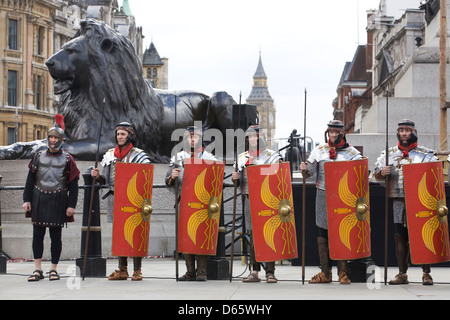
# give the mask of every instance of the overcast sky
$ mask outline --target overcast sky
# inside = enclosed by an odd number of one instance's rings
[[[277,109],[277,138],[286,138],[295,127],[303,136],[303,118],[305,103],[305,88],[307,91],[307,118],[306,135],[312,137],[315,142],[323,142],[323,134],[327,124],[333,117],[332,101],[336,96],[336,89],[346,62],[352,60],[358,44],[366,44],[366,10],[378,8],[379,0],[347,0],[343,1],[329,0],[316,1],[296,0],[232,0],[225,1],[211,0],[166,0],[162,1],[146,0],[128,0],[138,26],[142,26],[145,37],[145,48],[153,41],[161,57],[169,57],[169,90],[195,90],[210,95],[218,91],[226,91],[238,102],[241,91],[243,104],[251,91],[260,51],[264,68],[268,78],[268,87]],[[397,18],[408,8],[418,8],[420,0],[387,0],[388,14]]]

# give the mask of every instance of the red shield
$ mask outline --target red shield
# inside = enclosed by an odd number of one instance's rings
[[[289,163],[278,163],[269,165],[258,165],[247,167],[248,184],[253,237],[255,249],[255,259],[259,262],[264,262],[298,258],[294,213],[292,188]]]
[[[216,255],[220,214],[221,206],[225,163],[221,162],[196,159],[193,162],[188,159],[185,164],[184,171],[180,205],[179,218],[178,252],[202,255]]]
[[[443,167],[441,162],[426,162],[428,163],[408,164],[403,166],[406,208],[410,246],[412,264],[430,264],[449,261],[450,260],[448,227],[446,202],[443,172]]]
[[[370,228],[369,182],[368,177],[368,158],[359,160],[347,161],[335,161],[325,163],[325,184],[327,203],[328,232],[329,242],[330,258],[334,260],[350,260],[368,257],[371,255]]]
[[[143,257],[148,256],[148,249],[151,207],[154,166],[149,164],[126,163],[118,162],[116,168],[114,198],[113,242],[112,247],[112,253],[114,256]]]

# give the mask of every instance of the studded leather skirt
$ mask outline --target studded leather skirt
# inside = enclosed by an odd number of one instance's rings
[[[66,220],[66,212],[68,200],[67,189],[62,189],[54,191],[45,191],[35,187],[33,191],[33,197],[31,205],[31,215],[32,223],[36,225],[48,227],[63,227]]]

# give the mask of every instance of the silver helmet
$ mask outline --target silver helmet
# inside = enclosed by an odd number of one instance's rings
[[[57,137],[59,141],[58,142],[55,146],[55,149],[60,149],[64,140],[65,140],[65,131],[64,133],[65,127],[64,122],[64,118],[62,115],[56,114],[55,117],[55,122],[52,128],[49,129],[47,135],[47,144],[49,147],[48,137],[53,136]]]

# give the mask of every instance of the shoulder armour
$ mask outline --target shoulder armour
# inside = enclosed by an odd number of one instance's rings
[[[115,159],[114,152],[114,148],[110,149],[105,153],[101,162],[101,165],[104,167],[109,165],[114,162],[116,158]]]

